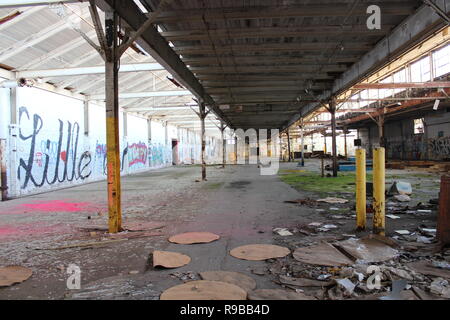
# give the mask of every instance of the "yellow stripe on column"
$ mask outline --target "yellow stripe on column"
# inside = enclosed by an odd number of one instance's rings
[[[376,234],[385,235],[385,148],[375,148],[373,154],[374,152],[373,167],[374,165],[373,184],[374,182],[373,189],[373,232]]]
[[[356,158],[356,206],[357,226],[357,230],[365,230],[366,226],[366,150],[361,148],[357,148],[355,152]]]

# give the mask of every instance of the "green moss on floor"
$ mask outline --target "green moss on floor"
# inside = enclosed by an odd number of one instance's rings
[[[340,172],[336,178],[332,177],[321,177],[320,173],[307,172],[301,173],[291,173],[287,170],[280,170],[279,173],[280,179],[284,182],[300,190],[318,192],[324,193],[329,192],[355,192],[355,173],[346,173]],[[367,181],[372,181],[372,174],[367,173]]]

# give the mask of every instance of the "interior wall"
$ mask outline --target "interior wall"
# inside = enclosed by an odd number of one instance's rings
[[[0,138],[7,140],[8,197],[12,198],[106,179],[106,124],[104,107],[91,103],[86,110],[84,101],[37,88],[16,88],[16,111],[17,127],[11,122],[15,118],[9,114],[11,96],[11,89],[0,89]],[[125,175],[172,165],[172,138],[179,140],[179,159],[183,159],[183,163],[200,163],[200,154],[201,146],[199,134],[152,120],[149,140],[148,119],[120,112],[119,121],[119,132],[121,168],[121,174]],[[218,150],[215,146],[219,140],[207,136],[207,161],[214,162],[219,158]]]
[[[424,134],[414,134],[414,120],[417,117],[410,117],[399,120],[387,122],[385,125],[386,155],[388,159],[409,160],[441,160],[450,159],[450,108],[442,108],[438,110],[431,112],[424,117]],[[379,138],[378,129],[375,124],[371,124],[368,128],[359,129],[359,135],[362,140],[363,147],[369,150],[379,145]]]

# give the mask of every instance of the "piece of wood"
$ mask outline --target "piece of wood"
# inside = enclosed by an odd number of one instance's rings
[[[367,239],[351,239],[344,241],[339,242],[335,245],[346,252],[357,260],[361,260],[370,263],[381,262],[390,260],[396,257],[399,252],[382,242],[375,239]]]
[[[113,243],[120,242],[128,240],[128,237],[124,239],[108,240],[104,241],[86,242],[68,245],[58,247],[48,248],[35,248],[35,250],[59,250],[73,248],[86,247],[95,246],[99,246]]]
[[[176,268],[181,267],[190,263],[191,259],[189,256],[179,253],[175,252],[161,251],[155,250],[153,253],[153,267]]]
[[[199,280],[201,281],[193,281],[173,287],[163,292],[160,297],[160,300],[246,300],[247,296],[247,292],[238,286],[229,283],[214,281]]]
[[[236,272],[222,271],[210,271],[206,272],[201,272],[200,275],[203,280],[214,281],[229,283],[236,285],[248,292],[256,288],[256,281],[252,278],[244,274]]]
[[[28,268],[20,266],[7,266],[5,267],[0,267],[0,287],[10,286],[14,284],[20,283],[26,280],[32,276],[32,270]]]
[[[247,245],[236,248],[230,251],[230,255],[236,258],[245,260],[256,261],[261,261],[274,258],[281,258],[286,256],[290,254],[290,249],[283,247],[274,245],[260,244],[255,244],[253,245]]]
[[[303,263],[315,265],[326,266],[345,266],[352,265],[353,261],[347,257],[334,247],[330,244],[324,242],[318,245],[315,245],[308,247],[299,248],[294,251],[293,255],[296,260]]]
[[[169,238],[169,242],[175,243],[178,244],[192,244],[209,243],[217,240],[221,237],[217,235],[209,232],[188,232],[190,233],[185,233],[176,235]]]

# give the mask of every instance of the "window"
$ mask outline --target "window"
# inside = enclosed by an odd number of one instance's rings
[[[406,69],[402,69],[394,74],[393,77],[393,82],[396,83],[403,83],[407,82],[407,74]],[[395,89],[394,92],[395,94],[401,92],[405,91],[405,89]]]
[[[423,134],[424,132],[424,119],[422,118],[418,119],[415,119],[414,122],[414,134]]]
[[[436,78],[437,77],[450,73],[450,45],[448,45],[438,50],[433,53],[433,62],[435,74]]]
[[[416,62],[412,64],[411,65],[411,81],[414,82],[424,82],[432,80],[431,79],[431,78],[430,57],[425,57]]]

